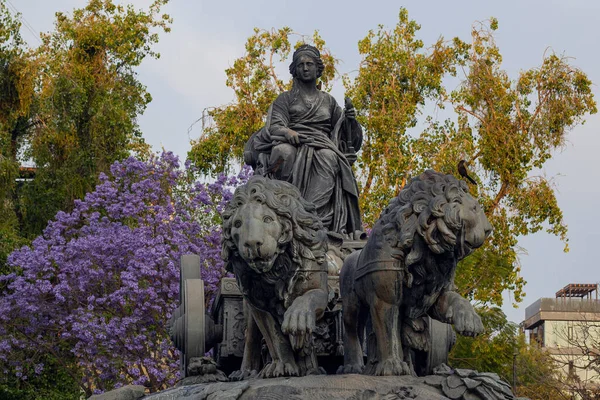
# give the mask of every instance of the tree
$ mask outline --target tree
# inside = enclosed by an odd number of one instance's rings
[[[167,335],[166,321],[177,305],[179,290],[179,257],[186,253],[199,254],[202,261],[202,277],[207,285],[207,300],[214,295],[218,283],[225,272],[221,258],[219,213],[232,196],[231,187],[245,181],[248,169],[236,178],[219,177],[214,183],[205,184],[195,181],[193,170],[180,170],[177,158],[170,153],[146,162],[131,158],[112,164],[109,175],[101,174],[99,185],[81,201],[77,201],[71,213],[59,212],[33,244],[11,254],[9,261],[15,272],[0,276],[0,282],[7,286],[0,299],[0,360],[9,372],[4,379],[16,379],[22,387],[43,371],[48,356],[76,383],[87,396],[129,383],[146,385],[153,391],[171,386],[178,376],[179,365],[177,354]]]
[[[155,0],[147,11],[135,11],[132,6],[117,6],[110,0],[90,0],[86,8],[74,10],[72,18],[57,12],[56,31],[42,35],[42,44],[36,49],[29,48],[19,34],[19,16],[11,15],[4,0],[0,0],[0,157],[0,271],[5,271],[7,253],[37,236],[57,210],[70,210],[74,199],[80,198],[96,185],[98,173],[107,171],[112,162],[126,158],[131,152],[148,153],[137,124],[137,119],[152,98],[137,78],[135,69],[146,56],[159,57],[151,48],[158,40],[158,29],[169,31],[170,16],[160,14],[160,9],[169,0]],[[16,182],[20,165],[35,162],[34,178]]]
[[[358,74],[352,82],[347,81],[348,92],[357,107],[360,121],[365,128],[365,142],[359,162],[362,174],[361,204],[366,213],[365,220],[371,223],[384,202],[400,190],[407,178],[429,168],[456,174],[457,160],[466,159],[479,182],[471,191],[482,203],[495,231],[485,246],[459,265],[456,282],[461,293],[480,302],[501,305],[503,290],[514,290],[515,301],[520,301],[524,283],[518,272],[517,237],[539,231],[548,223],[547,231],[567,243],[567,229],[551,183],[546,178],[532,175],[535,168],[540,168],[565,141],[566,135],[571,128],[584,121],[583,116],[597,111],[591,88],[591,82],[583,72],[568,64],[568,60],[552,54],[546,55],[540,67],[526,70],[514,81],[501,68],[502,58],[492,36],[498,25],[494,18],[486,25],[477,23],[472,31],[471,44],[456,38],[449,43],[439,40],[429,50],[423,50],[423,44],[415,36],[419,26],[408,18],[406,10],[401,9],[398,26],[388,32],[381,26],[376,34],[372,32],[358,44],[363,58]],[[439,106],[450,105],[457,115],[442,122],[428,116],[424,130],[420,135],[408,129],[417,126],[416,116],[423,111],[427,99]],[[460,86],[449,94],[440,83],[443,77],[454,75],[464,70]]]
[[[31,63],[27,50],[19,32],[21,22],[10,14],[3,0],[0,3],[0,175],[0,273],[3,269],[8,253],[24,242],[19,234],[19,212],[15,206],[18,202],[15,180],[18,176],[19,166],[18,150],[25,135],[31,127],[29,120],[33,89],[33,84],[28,69]]]
[[[192,148],[188,155],[200,171],[206,174],[214,174],[227,171],[232,162],[242,162],[244,145],[253,133],[259,130],[264,124],[269,106],[281,92],[291,89],[291,76],[286,82],[276,74],[277,59],[281,62],[287,60],[292,48],[290,36],[294,35],[290,28],[285,27],[278,30],[267,31],[256,29],[246,44],[246,54],[235,61],[232,67],[226,70],[227,79],[226,85],[234,90],[236,100],[228,105],[207,109],[202,117],[203,131],[200,138],[192,144]],[[302,35],[294,47],[310,42],[320,50],[325,68],[319,82],[324,90],[331,90],[331,81],[335,75],[335,58],[325,49],[325,43],[316,30],[311,38]]]
[[[90,0],[85,8],[74,10],[71,17],[59,11],[54,32],[42,35],[42,43],[33,53],[33,74],[35,81],[35,115],[30,116],[30,121],[37,121],[23,149],[25,158],[31,158],[36,166],[35,179],[23,188],[21,201],[22,233],[29,238],[39,234],[53,215],[59,210],[70,210],[74,201],[94,188],[99,172],[106,172],[113,161],[125,159],[134,151],[147,152],[137,124],[137,118],[152,99],[144,85],[137,80],[135,69],[147,56],[158,57],[151,46],[158,41],[157,29],[169,32],[170,16],[160,14],[160,9],[169,0],[155,0],[146,11],[137,11],[131,6],[115,5],[112,0]]]
[[[33,88],[32,77],[28,70],[31,64],[31,60],[24,42],[20,34],[20,23],[17,16],[12,16],[6,6],[5,1],[1,0],[0,5],[0,54],[0,83],[2,90],[0,94],[0,148],[3,160],[7,159],[14,163],[18,158],[19,142],[27,131]]]
[[[358,162],[360,179],[361,206],[366,224],[373,224],[382,208],[404,185],[409,177],[421,171],[426,163],[424,154],[415,151],[414,146],[415,139],[410,130],[418,125],[418,117],[428,101],[440,102],[446,97],[446,90],[442,84],[442,78],[449,74],[455,76],[457,63],[464,54],[464,46],[453,46],[445,43],[441,37],[430,49],[425,50],[423,42],[415,37],[420,27],[416,22],[408,19],[408,11],[401,9],[397,26],[388,31],[381,25],[376,32],[370,31],[367,36],[358,43],[358,49],[363,58],[356,77],[352,80],[346,76],[345,83],[347,94],[353,101],[359,115],[358,120],[364,128],[365,138]]]
[[[450,354],[450,364],[456,368],[464,368],[494,372],[507,382],[513,383],[513,372],[516,372],[516,395],[526,397],[533,400],[560,399],[568,399],[562,391],[563,386],[560,374],[560,367],[551,356],[534,345],[527,344],[523,335],[515,324],[508,322],[505,315],[498,307],[477,309],[485,327],[485,332],[476,338],[471,338],[459,336],[456,345]]]

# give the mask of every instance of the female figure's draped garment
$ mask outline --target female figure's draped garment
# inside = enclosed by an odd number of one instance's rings
[[[358,189],[350,164],[339,146],[352,146],[357,152],[362,143],[362,129],[354,118],[345,122],[342,110],[330,94],[320,91],[312,103],[305,102],[300,95],[292,91],[282,93],[274,102],[268,116],[265,128],[258,132],[253,143],[255,151],[269,154],[269,164],[265,170],[270,170],[274,178],[291,182],[298,188],[305,199],[315,204],[318,213],[327,229],[334,232],[350,234],[363,229],[358,204]],[[288,128],[298,133],[301,145],[297,146],[285,142],[278,131],[282,128]]]

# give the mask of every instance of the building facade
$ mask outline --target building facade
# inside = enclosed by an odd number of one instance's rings
[[[541,298],[526,308],[525,317],[523,324],[524,329],[529,332],[530,344],[536,343],[551,354],[561,367],[564,378],[565,389],[573,394],[575,398],[600,398],[600,300],[598,300],[598,284],[569,284],[557,292],[554,298]]]

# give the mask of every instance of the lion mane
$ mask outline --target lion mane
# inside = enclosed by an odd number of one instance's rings
[[[340,277],[341,296],[343,304],[346,333],[351,339],[344,343],[345,366],[342,371],[351,373],[364,372],[380,375],[401,375],[411,373],[411,369],[404,359],[404,350],[409,347],[415,350],[430,351],[431,337],[428,322],[421,318],[428,315],[437,320],[454,324],[459,332],[471,335],[481,333],[483,326],[471,304],[455,292],[454,281],[457,262],[476,248],[480,247],[491,232],[491,226],[477,201],[469,194],[467,184],[451,176],[428,170],[411,180],[389,204],[377,222],[362,252],[346,258]],[[363,354],[357,327],[352,322],[368,311],[371,316],[373,329],[378,341],[368,353],[370,361],[364,371]],[[415,358],[413,363],[421,368],[429,368],[424,361]]]
[[[273,180],[260,176],[254,176],[244,185],[237,188],[232,199],[222,215],[223,225],[222,258],[229,261],[227,270],[231,270],[231,263],[242,260],[238,248],[231,235],[232,223],[236,214],[243,205],[253,202],[267,205],[278,217],[280,223],[286,220],[291,222],[292,230],[291,240],[279,242],[281,246],[290,245],[288,255],[293,263],[297,267],[301,266],[303,258],[320,263],[324,262],[325,255],[327,248],[325,230],[313,204],[304,200],[299,191],[295,186],[286,182]]]
[[[456,247],[462,248],[464,243],[464,235],[459,211],[464,197],[468,192],[468,188],[465,182],[457,180],[454,176],[442,174],[431,170],[427,170],[411,180],[388,206],[381,216],[383,227],[384,238],[395,250],[393,256],[403,262],[407,268],[418,263],[423,257],[428,249],[435,254],[454,251]],[[460,253],[459,259],[467,255]]]

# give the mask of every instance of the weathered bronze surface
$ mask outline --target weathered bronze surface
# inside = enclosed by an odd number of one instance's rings
[[[294,376],[320,373],[314,349],[312,333],[327,307],[328,300],[326,250],[326,233],[313,205],[302,198],[297,188],[286,182],[255,176],[245,185],[238,187],[231,202],[223,214],[223,257],[227,262],[227,268],[235,274],[240,289],[246,301],[252,320],[248,323],[242,368],[234,377],[239,379],[250,375],[257,366],[254,361],[258,359],[255,352],[260,351],[261,335],[266,342],[271,361],[258,373],[262,377]]]
[[[289,68],[293,78],[293,89],[279,95],[270,108],[265,127],[253,135],[246,146],[245,161],[255,168],[255,173],[291,183],[298,187],[302,196],[317,207],[317,212],[327,230],[348,235],[363,229],[358,204],[358,189],[351,167],[362,144],[362,129],[355,118],[355,109],[348,99],[343,110],[331,95],[317,88],[317,80],[324,68],[317,48],[304,44],[296,50]]]
[[[453,291],[456,263],[482,244],[491,231],[491,226],[477,201],[469,194],[465,183],[449,175],[427,171],[412,180],[389,205],[375,225],[363,250],[352,254],[345,260],[340,277],[345,329],[344,352],[345,358],[341,373],[368,373],[376,375],[404,375],[414,373],[404,352],[406,346],[423,351],[430,351],[431,339],[427,337],[423,317],[428,315],[440,321],[452,324],[459,334],[473,336],[483,331],[483,324],[469,302]],[[369,315],[376,340],[368,350],[370,362],[365,370],[361,339]]]
[[[316,88],[323,66],[318,49],[305,44],[295,51],[289,69],[294,79],[292,90],[282,93],[270,107],[265,126],[251,137],[245,148],[245,161],[255,169],[255,176],[238,188],[223,215],[222,255],[237,282],[225,278],[211,314],[216,323],[207,324],[203,334],[207,349],[214,345],[218,365],[229,372],[231,380],[249,381],[200,385],[195,383],[223,380],[224,374],[204,358],[193,358],[185,372],[191,374],[181,383],[197,386],[180,392],[183,397],[193,392],[216,398],[242,398],[463,399],[514,399],[509,386],[496,375],[467,370],[454,370],[445,365],[456,336],[449,324],[461,335],[474,336],[484,331],[482,322],[470,303],[454,291],[456,263],[483,244],[492,229],[478,202],[470,195],[466,182],[429,170],[414,179],[388,204],[366,242],[359,211],[357,185],[351,167],[362,144],[362,129],[355,119],[355,110],[348,98],[342,110],[331,95]],[[183,349],[199,340],[187,340],[188,329],[173,330]],[[181,306],[176,321],[193,320]],[[311,377],[336,370],[345,376]],[[248,380],[248,378],[304,377],[292,379]],[[407,375],[394,379],[363,375]],[[462,160],[459,174],[470,179]]]

